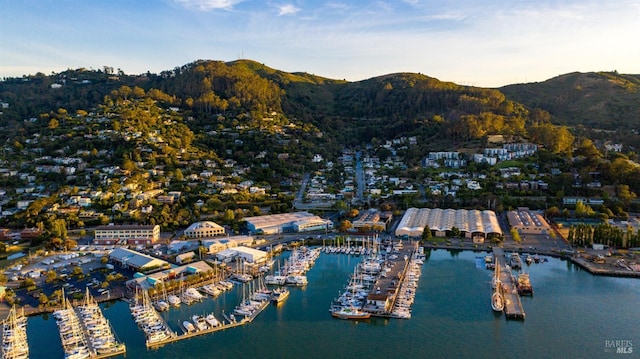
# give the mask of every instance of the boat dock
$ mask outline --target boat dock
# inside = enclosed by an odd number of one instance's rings
[[[191,332],[185,331],[181,334],[174,335],[162,340],[146,343],[147,348],[153,348],[181,340],[195,337],[220,331],[244,325],[250,323],[265,309],[270,305],[270,301],[264,301],[251,316],[244,316],[240,321],[235,321],[223,314],[224,318],[228,321],[225,324],[222,320],[220,325],[202,330],[198,330]]]
[[[501,269],[500,272],[500,279],[502,287],[502,293],[505,300],[504,311],[507,319],[524,320],[525,318],[525,313],[521,301],[520,296],[517,291],[515,280],[510,270],[506,270],[505,264],[506,260],[503,249],[499,247],[493,246],[493,255]]]
[[[414,243],[399,248],[395,248],[388,256],[385,262],[387,269],[384,276],[379,275],[377,280],[373,284],[362,308],[364,311],[369,312],[371,316],[387,318],[394,317],[398,317],[393,313],[401,296],[401,290],[404,284],[408,282],[408,273],[411,267],[413,257],[417,250],[417,245]],[[408,319],[406,315],[402,317]],[[406,314],[409,315],[409,310]]]

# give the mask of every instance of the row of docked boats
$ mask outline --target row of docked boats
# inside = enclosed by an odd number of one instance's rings
[[[104,316],[97,303],[92,297],[87,289],[84,303],[76,308],[77,314],[81,320],[81,324],[84,328],[87,335],[89,346],[95,354],[103,356],[110,354],[116,355],[126,352],[125,344],[118,341],[110,324]]]
[[[345,287],[345,291],[341,293],[332,303],[330,309],[331,314],[334,318],[343,319],[370,319],[371,313],[363,310],[364,302],[372,289],[373,285],[382,273],[386,273],[386,269],[384,266],[384,260],[381,255],[371,252],[364,260],[355,266],[354,271]]]
[[[223,292],[227,291],[233,288],[233,282],[229,281],[220,281],[214,284],[209,284],[196,288],[188,288],[179,295],[173,294],[169,295],[164,298],[159,299],[153,303],[154,308],[160,312],[169,310],[172,307],[178,307],[183,303],[190,305],[197,302],[201,302],[205,297],[207,295],[213,298],[217,297]]]
[[[18,312],[14,306],[10,309],[8,317],[2,322],[2,359],[27,359],[29,356],[29,349],[27,339],[26,327],[27,325],[27,317],[25,317],[23,311]]]
[[[368,248],[361,246],[325,246],[323,252],[329,254],[345,254],[358,256],[363,255],[369,255],[373,253],[373,248]]]
[[[69,302],[65,301],[64,300],[62,309],[56,310],[53,314],[57,324],[62,345],[65,357],[65,359],[81,359],[90,357],[91,354],[84,334],[79,319],[74,310]]]
[[[134,320],[145,334],[147,347],[164,341],[175,336],[175,334],[168,326],[151,304],[147,292],[143,290],[143,297],[141,302],[135,301],[130,305],[130,310]]]
[[[289,258],[285,263],[282,269],[278,270],[273,274],[265,275],[264,280],[265,284],[272,285],[286,285],[302,287],[306,286],[309,283],[305,273],[312,268],[321,252],[322,248],[316,248],[302,247],[298,248],[294,247]]]
[[[215,317],[213,313],[211,313],[205,316],[203,315],[193,315],[190,322],[187,320],[182,323],[185,330],[188,333],[199,331],[206,331],[217,327],[221,325],[221,322]]]
[[[410,261],[404,279],[401,284],[393,307],[391,311],[391,316],[395,318],[410,319],[412,306],[414,302],[419,280],[421,275],[421,271],[424,261],[422,257],[415,254]]]
[[[262,284],[258,282],[257,288],[253,289],[253,283],[249,283],[243,286],[243,297],[241,301],[234,309],[233,314],[248,317],[253,317],[263,310],[269,303],[272,297],[272,291]]]

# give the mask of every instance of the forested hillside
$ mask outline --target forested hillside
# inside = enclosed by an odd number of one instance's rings
[[[638,109],[638,77],[613,74],[571,74],[539,84],[509,86],[499,90],[464,86],[438,80],[421,74],[405,73],[390,74],[356,82],[329,79],[305,73],[286,73],[249,60],[229,62],[199,60],[158,74],[127,75],[107,67],[97,70],[77,69],[49,75],[39,74],[17,78],[6,79],[0,83],[0,100],[7,104],[1,119],[6,140],[18,136],[27,118],[51,117],[60,109],[70,114],[95,111],[110,98],[141,98],[143,94],[162,106],[176,108],[193,121],[186,123],[194,132],[230,125],[264,129],[274,125],[285,126],[293,123],[310,128],[299,133],[317,133],[311,137],[322,141],[322,146],[329,148],[366,144],[374,140],[387,140],[403,136],[417,136],[424,150],[453,148],[469,142],[483,142],[488,135],[501,134],[510,137],[524,137],[543,144],[555,152],[567,152],[572,148],[573,137],[567,129],[554,125],[580,123],[609,128],[626,122]]]
[[[580,73],[576,72],[558,76],[543,82],[535,83],[509,85],[499,89],[510,98],[532,108],[540,108],[549,112],[557,123],[572,126],[581,125],[597,129],[635,131],[640,130],[640,75],[627,75],[614,72],[598,72]]]

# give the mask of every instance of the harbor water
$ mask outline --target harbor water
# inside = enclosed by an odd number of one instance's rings
[[[476,258],[488,253],[436,250],[430,252],[423,268],[410,320],[373,318],[361,322],[333,319],[328,311],[332,299],[338,296],[360,258],[341,254],[322,254],[307,274],[309,282],[306,288],[291,288],[291,296],[279,306],[271,305],[252,322],[246,325],[172,343],[147,351],[143,334],[132,319],[127,303],[119,301],[102,304],[103,313],[113,327],[119,340],[127,345],[126,358],[300,358],[412,358],[435,357],[478,358],[491,357],[528,358],[598,358],[619,356],[616,345],[635,345],[628,357],[640,357],[640,280],[634,279],[593,276],[570,262],[553,258],[547,262],[523,266],[530,275],[536,296],[521,298],[527,318],[523,321],[506,320],[504,316],[493,312],[490,305],[492,271],[476,265]],[[218,319],[223,319],[222,313],[231,313],[243,296],[242,286],[236,286],[232,291],[190,306],[183,305],[161,314],[173,330],[181,333],[180,323],[195,314],[214,313]],[[63,353],[55,321],[51,315],[29,317],[27,330],[31,359],[62,358]]]

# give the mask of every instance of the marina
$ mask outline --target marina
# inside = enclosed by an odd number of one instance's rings
[[[415,298],[411,320],[394,320],[376,317],[360,322],[333,319],[327,312],[328,304],[344,286],[357,264],[363,261],[363,256],[321,255],[312,270],[308,272],[309,284],[306,288],[288,287],[291,293],[284,305],[269,305],[248,325],[237,326],[232,330],[222,330],[210,335],[200,335],[147,349],[144,334],[132,319],[128,303],[121,301],[100,303],[101,309],[127,347],[126,357],[141,359],[168,359],[182,356],[197,359],[211,358],[212,349],[220,357],[311,358],[344,357],[344,347],[361,356],[371,358],[406,357],[448,357],[482,357],[494,355],[497,347],[505,356],[520,357],[527,352],[534,352],[543,357],[560,357],[601,358],[604,353],[604,338],[611,336],[633,339],[635,335],[628,324],[640,320],[637,310],[640,283],[633,279],[593,276],[570,262],[552,258],[544,265],[533,265],[527,269],[535,283],[536,298],[521,297],[527,312],[526,322],[508,320],[496,316],[489,306],[489,284],[493,271],[473,268],[476,256],[486,252],[434,250],[427,252]],[[192,305],[174,308],[160,314],[175,332],[182,333],[180,323],[196,314],[214,313],[221,322],[241,300],[243,290],[238,286],[224,294]],[[51,316],[39,315],[28,317],[29,357],[35,359],[62,358],[63,354],[55,323]],[[618,308],[615,312],[591,310],[597,306]],[[423,342],[427,345],[397,345],[401,341]],[[568,348],[558,345],[568,340],[573,344]],[[558,339],[557,332],[567,333]],[[564,319],[548,321],[555,317]],[[291,252],[285,252],[281,260]],[[328,339],[333,345],[326,345]]]
[[[329,248],[326,252],[333,253],[342,253],[359,256],[364,254],[364,259],[354,267],[354,272],[344,290],[331,304],[330,311],[333,317],[341,319],[367,319],[371,317],[388,317],[406,319],[411,319],[411,307],[413,303],[423,261],[424,256],[419,253],[419,248],[416,241],[406,246],[401,241],[387,244],[383,252],[379,250],[376,241],[371,248],[364,246],[353,248],[347,245],[346,250]]]
[[[2,323],[2,348],[1,346],[2,359],[27,359],[29,356],[29,350],[26,331],[27,319],[24,315],[23,311],[18,311],[15,306],[10,309],[8,317]]]

